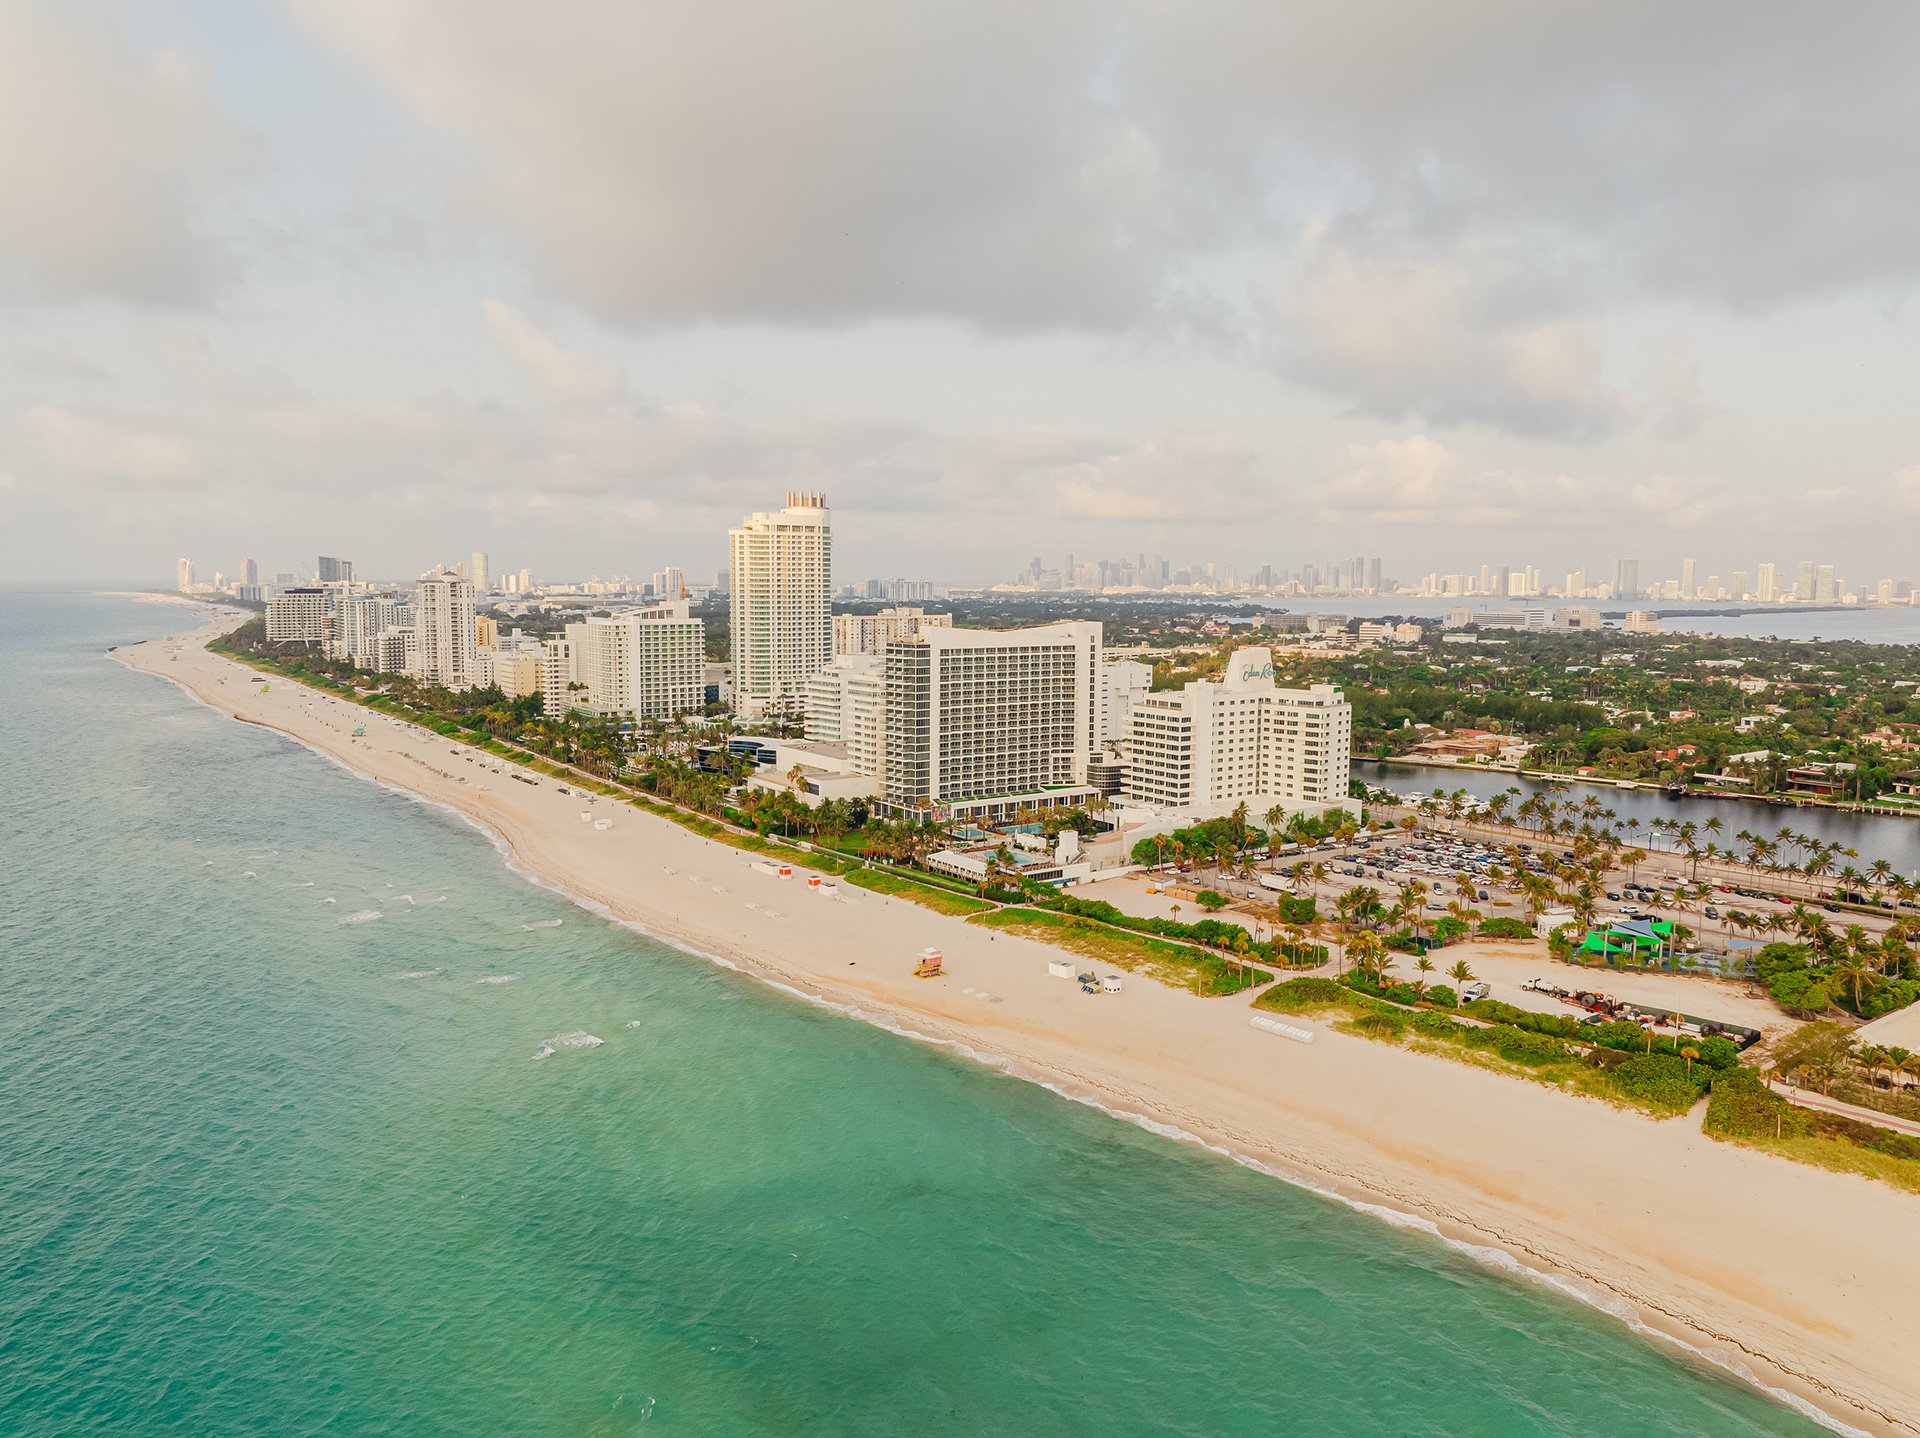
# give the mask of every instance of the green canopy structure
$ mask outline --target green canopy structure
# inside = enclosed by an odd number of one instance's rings
[[[1641,957],[1666,953],[1673,940],[1675,925],[1669,921],[1637,919],[1617,921],[1602,929],[1590,930],[1574,952],[1609,958],[1624,956]]]

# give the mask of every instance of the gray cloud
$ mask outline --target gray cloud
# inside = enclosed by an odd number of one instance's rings
[[[1605,378],[1607,341],[1602,325],[1569,317],[1563,306],[1518,303],[1505,289],[1500,258],[1472,252],[1433,254],[1407,249],[1383,253],[1348,246],[1315,226],[1304,243],[1296,275],[1281,293],[1268,330],[1271,360],[1289,378],[1343,399],[1357,411],[1393,420],[1416,419],[1439,426],[1477,421],[1520,434],[1587,442],[1609,436],[1632,414],[1632,403]]]
[[[1707,0],[1681,7],[1645,0],[1598,6],[1530,0],[1471,0],[1443,7],[1407,0],[1347,5],[1250,6],[1227,2],[1150,13],[1122,87],[1154,98],[1157,137],[1170,167],[1222,169],[1254,196],[1305,192],[1308,205],[1382,241],[1455,243],[1490,234],[1541,254],[1549,274],[1575,271],[1592,287],[1765,305],[1864,284],[1912,282],[1920,249],[1920,170],[1912,162],[1912,136],[1920,125],[1920,11],[1892,0],[1851,6],[1843,22],[1815,8]]]
[[[290,0],[311,31],[372,69],[411,112],[470,143],[467,213],[512,237],[551,291],[618,325],[653,328],[706,320],[822,324],[932,315],[997,329],[1075,327],[1233,331],[1285,376],[1370,415],[1588,443],[1635,424],[1682,432],[1704,405],[1697,376],[1639,391],[1619,383],[1609,318],[1666,299],[1758,308],[1862,286],[1911,284],[1920,259],[1920,176],[1909,138],[1920,129],[1920,11],[1892,2],[1857,7],[1841,25],[1822,12],[1712,0],[1679,9],[1647,0],[1602,7],[1489,0],[1444,7],[1408,0],[1351,5],[969,5],[703,6],[656,12],[588,0],[530,8],[509,0],[471,0],[454,27],[430,0]],[[1242,269],[1280,277],[1269,294],[1239,290]]]
[[[1161,184],[1153,148],[1118,109],[1091,96],[1110,30],[1095,6],[900,5],[864,0],[832,7],[719,5],[641,9],[586,0],[569,8],[483,2],[462,6],[458,25],[427,0],[299,0],[294,9],[315,33],[370,66],[415,113],[474,142],[476,167],[464,197],[472,213],[515,238],[555,290],[627,325],[715,320],[837,322],[883,315],[955,315],[990,326],[1123,322],[1149,299],[1165,256],[1156,241]]]
[[[483,316],[496,341],[530,371],[552,401],[561,405],[592,405],[609,403],[625,394],[628,382],[620,366],[602,357],[570,351],[553,340],[523,312],[494,297],[483,304]]]
[[[1739,502],[1720,488],[1681,476],[1659,475],[1630,479],[1502,470],[1478,465],[1426,435],[1351,446],[1324,473],[1313,494],[1318,519],[1337,524],[1457,530],[1518,529],[1533,532],[1657,525],[1670,532],[1689,533],[1738,515],[1744,527],[1757,516],[1751,498]]]
[[[225,278],[229,256],[202,232],[203,210],[260,159],[255,141],[218,114],[201,65],[175,50],[140,54],[119,31],[42,0],[0,0],[0,299],[114,299],[172,305],[204,298]]]
[[[114,404],[36,408],[0,426],[0,466],[29,510],[114,534],[142,534],[149,543],[186,523],[180,502],[190,495],[194,532],[220,531],[253,549],[262,529],[370,544],[392,534],[448,536],[615,562],[621,553],[719,562],[724,527],[791,487],[823,487],[838,511],[842,546],[874,563],[901,563],[902,554],[999,556],[1008,533],[1024,545],[1144,520],[1213,526],[1236,524],[1273,490],[1268,467],[1249,449],[1221,434],[1161,430],[1135,436],[1018,426],[952,431],[854,415],[753,422],[722,415],[691,403],[652,408],[622,404],[557,411],[449,401],[347,405],[292,395],[235,406],[216,381],[204,403],[176,403],[165,415]],[[395,544],[384,557],[400,572],[435,556]],[[262,513],[261,496],[273,495],[271,516]]]

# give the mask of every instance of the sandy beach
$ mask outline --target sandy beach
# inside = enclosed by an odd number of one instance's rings
[[[1794,1401],[1861,1431],[1920,1435],[1920,1367],[1910,1354],[1920,1315],[1920,1196],[1708,1140],[1695,1118],[1661,1122],[1450,1061],[1319,1030],[1315,1044],[1294,1044],[1251,1028],[1247,998],[1203,1000],[1127,975],[1123,993],[1092,998],[1046,971],[1059,951],[849,887],[834,899],[753,868],[753,857],[606,798],[590,806],[549,779],[528,785],[466,748],[361,707],[276,678],[265,694],[251,671],[204,650],[215,626],[115,652],[127,665],[173,680],[221,712],[284,732],[372,778],[456,809],[500,837],[521,866],[655,934],[922,1040],[955,1045],[1074,1098],[1184,1134],[1355,1203],[1371,1204],[1559,1284]],[[949,978],[912,979],[913,955],[930,943],[944,950]]]

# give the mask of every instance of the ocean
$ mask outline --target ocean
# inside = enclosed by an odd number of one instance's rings
[[[806,1003],[587,912],[508,868],[493,842],[457,817],[374,785],[274,733],[228,721],[169,684],[107,661],[105,647],[182,628],[184,611],[114,597],[10,590],[0,645],[8,717],[1,830],[0,1203],[0,1432],[25,1438],[121,1435],[1102,1435],[1810,1435],[1814,1421],[1538,1282],[1499,1273],[1456,1248],[943,1052]]]

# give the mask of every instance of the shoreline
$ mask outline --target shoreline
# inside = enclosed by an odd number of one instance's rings
[[[553,822],[554,784],[486,786],[424,763],[420,750],[445,763],[453,743],[289,681],[261,696],[248,671],[201,648],[219,623],[186,635],[124,647],[110,657],[174,682],[218,713],[277,731],[362,778],[458,816],[484,833],[516,872],[619,924],[822,1006],[969,1059],[1403,1227],[1427,1232],[1490,1267],[1552,1287],[1673,1346],[1839,1431],[1919,1434],[1920,1386],[1903,1363],[1855,1366],[1865,1343],[1891,1358],[1920,1315],[1920,1255],[1896,1263],[1864,1250],[1867,1236],[1920,1213],[1911,1198],[1883,1186],[1719,1144],[1695,1132],[1452,1063],[1323,1031],[1313,1048],[1297,1049],[1250,1032],[1244,999],[1197,999],[1131,976],[1121,1000],[1093,1003],[1040,976],[1052,949],[866,893],[831,925],[786,925],[784,946],[756,918],[771,915],[704,881],[692,892],[663,856],[727,875],[726,884],[797,906],[829,901],[745,869],[751,858],[630,807],[601,801],[612,833]],[[986,1008],[942,986],[904,984],[905,958],[930,930],[955,960],[955,976],[991,978],[999,996]],[[1830,1226],[1862,1237],[1824,1235],[1811,1272],[1782,1278],[1780,1293],[1757,1284],[1758,1270],[1803,1236],[1804,1214],[1828,1220],[1851,1209],[1854,1221]],[[1705,1242],[1724,1226],[1703,1210],[1777,1191],[1778,1205],[1739,1226],[1747,1241]],[[1631,1220],[1612,1221],[1614,1208],[1643,1205],[1650,1216],[1682,1215],[1694,1229],[1660,1244]],[[1831,1268],[1855,1263],[1878,1278],[1864,1317],[1856,1274],[1841,1282]],[[873,947],[902,957],[878,981],[854,972]],[[323,713],[333,705],[351,710],[370,732],[358,741]],[[1303,1099],[1296,1080],[1325,1080],[1327,1091]],[[1683,1183],[1692,1166],[1711,1172]]]

